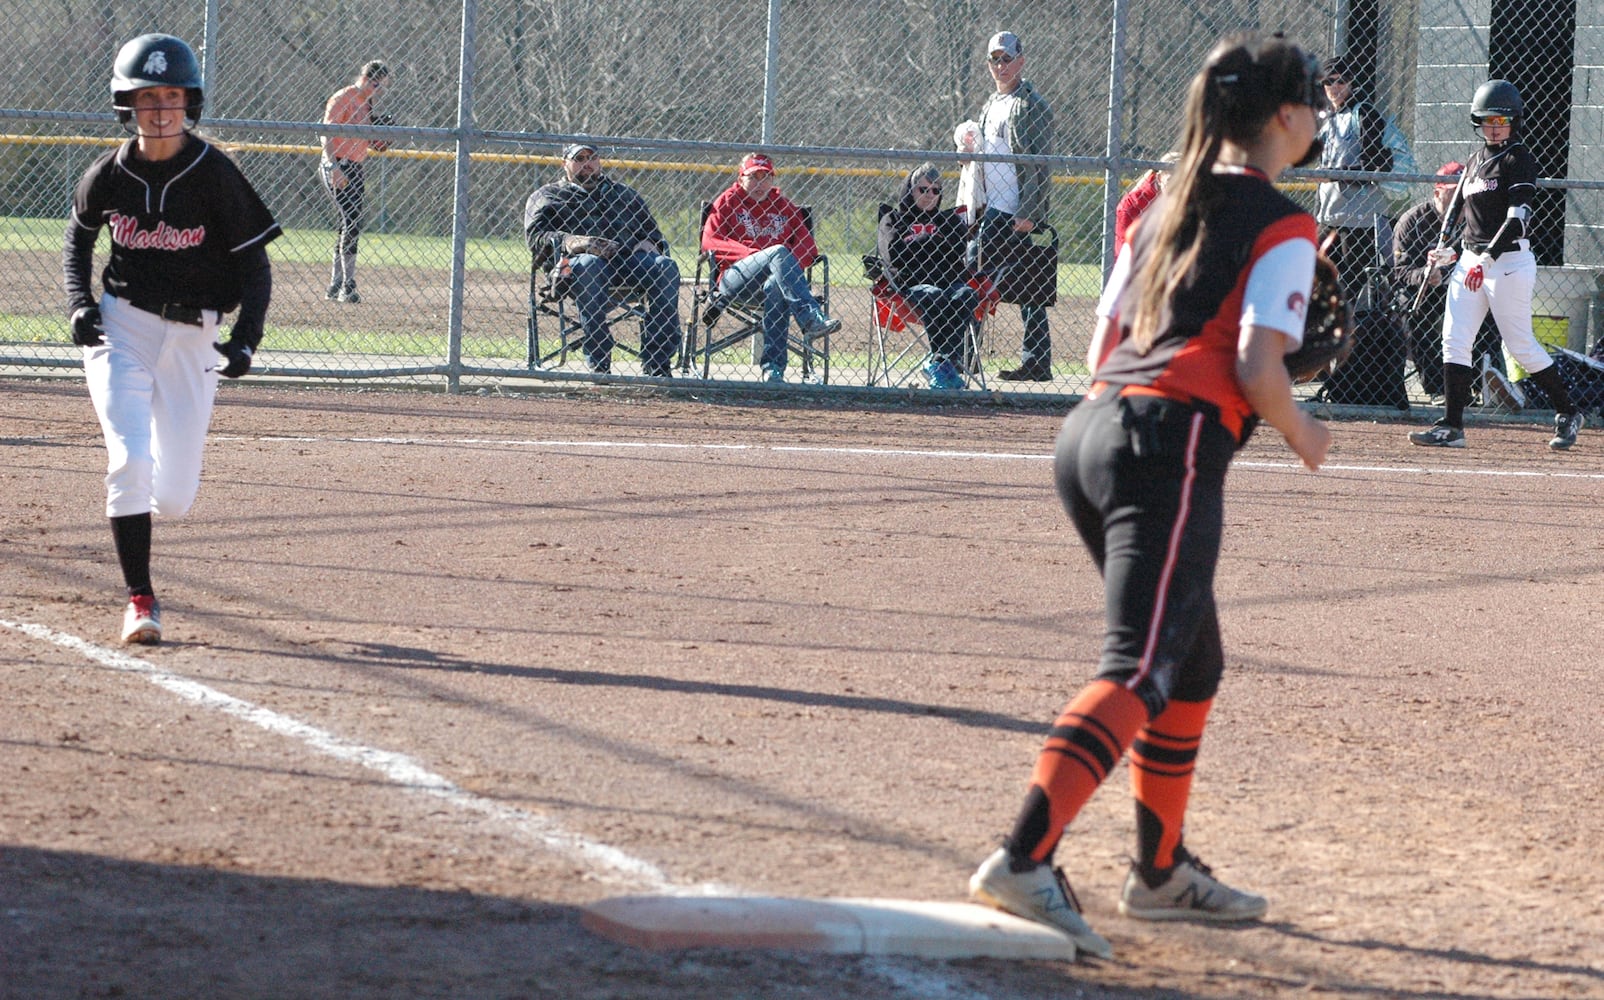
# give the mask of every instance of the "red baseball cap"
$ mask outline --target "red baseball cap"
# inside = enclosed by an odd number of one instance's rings
[[[1464,165],[1457,161],[1451,161],[1443,165],[1435,175],[1446,180],[1436,182],[1435,187],[1440,188],[1451,188],[1455,186],[1457,181],[1453,179],[1458,177],[1464,170]]]
[[[765,172],[772,174],[775,172],[773,162],[767,155],[754,153],[748,155],[741,161],[739,175],[743,177],[756,173]]]

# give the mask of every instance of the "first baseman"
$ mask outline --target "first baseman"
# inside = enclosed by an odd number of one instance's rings
[[[1063,930],[1083,952],[1109,958],[1113,948],[1081,917],[1077,900],[1052,860],[1066,829],[1128,751],[1137,823],[1137,846],[1119,901],[1119,913],[1141,920],[1255,920],[1268,910],[1265,897],[1227,885],[1188,849],[1183,832],[1196,758],[1225,664],[1213,582],[1223,532],[1223,486],[1232,457],[1260,420],[1278,429],[1306,467],[1316,470],[1326,458],[1331,435],[1294,400],[1285,357],[1302,343],[1316,258],[1316,220],[1273,186],[1283,169],[1317,157],[1317,113],[1324,103],[1319,62],[1281,36],[1235,35],[1217,43],[1188,88],[1180,157],[1161,197],[1137,222],[1105,288],[1087,361],[1095,381],[1060,432],[1055,459],[1058,493],[1105,582],[1106,629],[1098,672],[1069,702],[1049,731],[1012,831],[969,880],[975,899]]]
[[[236,379],[250,370],[271,296],[271,269],[265,246],[282,231],[231,158],[189,131],[201,114],[204,96],[199,65],[189,45],[170,34],[145,34],[126,43],[117,54],[110,86],[114,109],[134,137],[96,160],[78,182],[65,238],[63,266],[73,342],[83,347],[86,380],[104,435],[108,456],[106,510],[129,597],[121,637],[125,643],[156,644],[161,640],[160,611],[150,577],[151,515],[178,517],[188,512],[199,486],[203,448],[219,375]],[[92,290],[92,252],[102,226],[110,230],[110,255],[102,275],[102,297],[97,305]],[[219,320],[237,307],[240,312],[226,341],[218,342]]]

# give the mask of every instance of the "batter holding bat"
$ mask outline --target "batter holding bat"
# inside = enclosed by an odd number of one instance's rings
[[[1427,262],[1438,269],[1452,265],[1443,324],[1443,357],[1446,412],[1432,427],[1409,433],[1410,442],[1418,446],[1464,448],[1463,411],[1470,401],[1473,378],[1472,353],[1475,337],[1490,309],[1507,350],[1548,395],[1556,410],[1554,437],[1548,442],[1551,450],[1567,450],[1574,445],[1585,418],[1575,408],[1551,356],[1536,339],[1532,323],[1532,297],[1538,268],[1527,237],[1538,172],[1536,160],[1518,136],[1524,113],[1522,97],[1512,82],[1494,79],[1483,84],[1474,95],[1470,117],[1474,128],[1480,131],[1485,144],[1470,155],[1461,177],[1459,190],[1444,215],[1442,235]],[[1463,214],[1463,256],[1447,246],[1447,234]]]
[[[63,268],[72,338],[83,350],[86,379],[107,447],[106,510],[128,594],[121,637],[124,643],[156,644],[162,637],[160,611],[150,574],[152,514],[175,518],[188,512],[198,491],[204,445],[219,376],[237,378],[249,372],[271,296],[271,267],[265,248],[282,230],[230,157],[191,132],[205,100],[199,63],[187,43],[169,34],[146,34],[125,43],[116,56],[110,89],[117,116],[134,137],[97,159],[78,182],[65,238]],[[102,275],[102,297],[97,304],[92,289],[92,253],[101,228],[110,229],[110,255]],[[236,307],[240,311],[226,340],[219,341],[219,322]]]

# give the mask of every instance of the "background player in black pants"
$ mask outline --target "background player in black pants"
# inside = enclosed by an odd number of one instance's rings
[[[1446,247],[1432,251],[1429,262],[1435,267],[1455,266],[1448,280],[1447,308],[1443,321],[1443,352],[1446,413],[1432,427],[1409,433],[1413,445],[1464,448],[1463,412],[1470,400],[1473,377],[1472,342],[1490,309],[1508,351],[1548,395],[1556,410],[1555,429],[1549,448],[1563,451],[1573,446],[1584,419],[1574,406],[1550,355],[1534,337],[1530,308],[1538,268],[1525,235],[1538,175],[1536,160],[1518,137],[1524,109],[1517,87],[1505,80],[1489,80],[1476,91],[1471,108],[1472,126],[1481,132],[1485,144],[1468,157],[1456,205],[1449,206],[1447,224],[1463,216],[1463,256]]]
[[[319,179],[340,215],[327,298],[341,302],[356,303],[361,301],[356,288],[356,262],[365,209],[365,165],[370,151],[382,151],[389,147],[386,142],[352,137],[323,136]],[[326,105],[324,119],[325,123],[354,125],[389,124],[388,119],[373,114],[373,102],[388,84],[391,70],[382,62],[375,60],[365,64],[352,84],[332,94]]]
[[[1329,431],[1296,405],[1283,357],[1301,343],[1316,254],[1316,220],[1272,187],[1282,170],[1317,156],[1317,109],[1324,104],[1319,63],[1281,37],[1236,34],[1217,44],[1188,88],[1179,160],[1161,198],[1141,217],[1106,286],[1088,359],[1095,381],[1086,398],[1068,416],[1058,441],[1055,468],[1060,497],[1104,578],[1107,626],[1099,672],[1069,703],[1049,732],[1012,833],[969,880],[975,899],[1064,930],[1081,950],[1106,958],[1113,950],[1085,921],[1063,875],[1050,862],[1067,826],[1128,749],[1137,817],[1137,852],[1118,904],[1122,914],[1138,919],[1227,921],[1258,918],[1268,909],[1265,898],[1227,886],[1182,845],[1182,828],[1201,736],[1225,664],[1212,586],[1223,527],[1223,483],[1231,458],[1260,419],[1277,428],[1308,469],[1320,467],[1330,446]]]
[[[176,517],[187,513],[198,491],[202,454],[219,375],[236,379],[249,371],[271,295],[271,270],[265,247],[282,230],[232,161],[222,152],[189,131],[204,106],[199,65],[190,46],[172,35],[147,34],[127,42],[117,54],[111,84],[113,106],[134,137],[94,161],[77,185],[65,238],[63,266],[73,340],[84,348],[85,377],[104,433],[108,456],[106,509],[129,596],[121,638],[126,643],[154,644],[161,640],[160,610],[150,576],[151,513]],[[102,276],[103,296],[98,305],[92,291],[92,252],[102,226],[110,230],[110,255]],[[237,307],[240,313],[226,342],[217,343],[219,319]]]

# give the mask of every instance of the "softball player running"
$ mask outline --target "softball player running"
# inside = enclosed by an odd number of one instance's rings
[[[187,513],[198,491],[203,449],[219,375],[235,379],[249,372],[271,295],[271,269],[265,246],[282,230],[231,159],[189,131],[202,112],[203,94],[199,64],[187,43],[167,34],[146,34],[124,44],[116,56],[110,90],[117,115],[134,137],[96,160],[78,182],[65,238],[63,266],[73,342],[83,347],[86,378],[108,451],[106,510],[129,597],[121,637],[125,643],[155,644],[161,640],[160,611],[150,576],[151,514],[176,517]],[[97,305],[92,291],[92,251],[102,226],[110,230],[110,255],[102,275],[103,296]],[[240,312],[226,341],[218,342],[219,319],[237,307]]]
[[[1463,256],[1440,244],[1427,260],[1437,268],[1453,265],[1443,323],[1443,352],[1446,413],[1429,428],[1409,433],[1413,445],[1464,448],[1463,412],[1470,400],[1473,379],[1472,346],[1489,308],[1508,351],[1548,395],[1556,410],[1554,435],[1548,446],[1555,451],[1572,448],[1585,419],[1575,408],[1552,359],[1532,332],[1531,303],[1538,268],[1526,235],[1538,173],[1537,162],[1519,138],[1524,103],[1516,87],[1506,80],[1484,82],[1473,97],[1470,117],[1474,128],[1480,131],[1485,144],[1468,158],[1458,194],[1444,215],[1443,234],[1463,215]]]
[[[1296,405],[1283,356],[1301,343],[1316,257],[1316,220],[1272,187],[1282,170],[1318,156],[1317,113],[1324,103],[1319,62],[1280,36],[1232,35],[1216,44],[1187,90],[1181,155],[1162,196],[1140,219],[1105,288],[1088,358],[1096,382],[1069,415],[1058,440],[1055,470],[1060,497],[1104,578],[1107,628],[1098,675],[1072,699],[1049,731],[1011,834],[969,880],[975,899],[1061,929],[1086,953],[1108,958],[1112,947],[1084,921],[1067,881],[1051,862],[1064,830],[1129,749],[1138,847],[1120,897],[1119,912],[1135,919],[1228,921],[1258,918],[1268,909],[1265,898],[1227,886],[1183,845],[1182,829],[1199,744],[1224,663],[1212,582],[1223,528],[1223,483],[1231,458],[1260,418],[1278,429],[1308,469],[1320,467],[1330,446],[1329,431]]]

